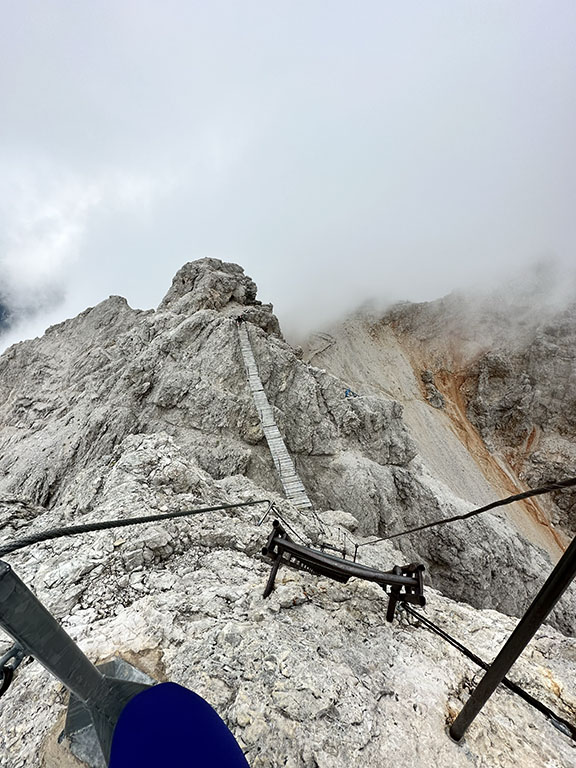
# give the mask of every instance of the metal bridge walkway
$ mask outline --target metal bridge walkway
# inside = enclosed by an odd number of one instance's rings
[[[298,509],[309,509],[313,506],[297,473],[294,464],[275,421],[273,411],[269,403],[261,381],[250,341],[246,324],[242,321],[238,326],[240,345],[250,387],[266,440],[286,496]]]

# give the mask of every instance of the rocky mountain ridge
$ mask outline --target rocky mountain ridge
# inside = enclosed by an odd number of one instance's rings
[[[245,377],[236,325],[238,315],[247,323],[260,374],[277,423],[321,519],[329,529],[342,528],[358,540],[463,511],[499,495],[453,431],[449,448],[421,440],[436,413],[448,424],[451,418],[426,400],[426,386],[434,386],[446,402],[447,394],[433,369],[431,382],[418,379],[408,355],[378,337],[400,334],[400,316],[363,335],[345,334],[308,364],[283,338],[271,307],[256,300],[256,286],[239,267],[208,258],[183,266],[156,312],[134,310],[116,296],[49,330],[42,338],[14,345],[0,359],[0,521],[6,538],[53,526],[264,497],[274,498],[288,521],[317,541],[316,524],[281,499],[280,488]],[[468,663],[424,630],[383,622],[383,593],[366,584],[339,585],[304,574],[284,573],[269,601],[260,598],[268,566],[257,556],[267,532],[255,525],[258,516],[248,511],[208,516],[199,523],[178,521],[130,530],[130,534],[101,533],[42,545],[13,555],[9,561],[95,659],[120,652],[159,679],[174,679],[204,695],[230,723],[253,766],[321,766],[381,764],[385,754],[403,765],[513,765],[520,754],[526,765],[564,766],[575,757],[570,742],[520,702],[500,693],[462,746],[453,745],[444,732],[446,719],[459,710],[470,673]],[[549,572],[557,539],[528,534],[505,515],[490,515],[397,540],[396,550],[384,543],[363,549],[363,561],[380,568],[411,560],[424,561],[435,590],[429,590],[432,614],[452,632],[491,658],[515,622],[486,608],[518,616]],[[1,711],[4,764],[17,767],[62,765],[54,723],[65,701],[60,687],[35,665],[20,670]],[[521,664],[522,683],[532,687],[569,720],[576,711],[576,699],[569,682],[576,660],[575,642],[547,626]],[[574,592],[556,611],[553,623],[564,632],[574,632]],[[350,385],[363,396],[345,397]]]
[[[433,369],[425,371],[448,405],[459,407],[490,453],[504,464],[513,481],[535,487],[576,467],[576,302],[540,310],[537,301],[504,301],[496,312],[493,301],[475,304],[455,296],[431,304],[392,311],[383,322],[389,322],[401,338],[408,339],[415,359],[426,360]],[[567,492],[540,500],[545,516],[570,537],[575,533],[576,494]]]

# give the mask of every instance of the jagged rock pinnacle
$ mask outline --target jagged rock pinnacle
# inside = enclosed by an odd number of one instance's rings
[[[244,269],[237,264],[224,262],[214,258],[205,258],[184,264],[173,279],[171,287],[158,307],[159,311],[167,310],[180,314],[191,314],[202,309],[223,311],[235,315],[242,314],[253,323],[261,327],[268,332],[280,336],[280,329],[271,304],[264,304],[256,299],[257,287],[253,280],[244,273]]]

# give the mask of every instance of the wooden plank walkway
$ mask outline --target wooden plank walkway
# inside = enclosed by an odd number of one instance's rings
[[[240,344],[245,366],[249,385],[273,461],[277,471],[286,496],[298,509],[309,509],[313,506],[297,473],[294,464],[275,421],[274,414],[262,385],[245,322],[238,325]]]

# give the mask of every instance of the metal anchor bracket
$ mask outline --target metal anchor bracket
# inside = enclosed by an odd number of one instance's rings
[[[21,645],[15,643],[0,659],[0,697],[4,694],[12,683],[14,672],[19,666],[27,655]]]
[[[390,571],[382,571],[315,550],[297,543],[292,540],[278,520],[275,520],[266,544],[261,553],[272,561],[272,568],[263,595],[267,598],[272,591],[279,567],[283,564],[296,569],[330,578],[343,584],[353,577],[358,578],[379,584],[389,596],[389,601],[386,619],[391,622],[394,617],[396,605],[400,601],[411,603],[421,606],[425,605],[423,577],[424,565],[412,563],[404,566],[396,566]]]

